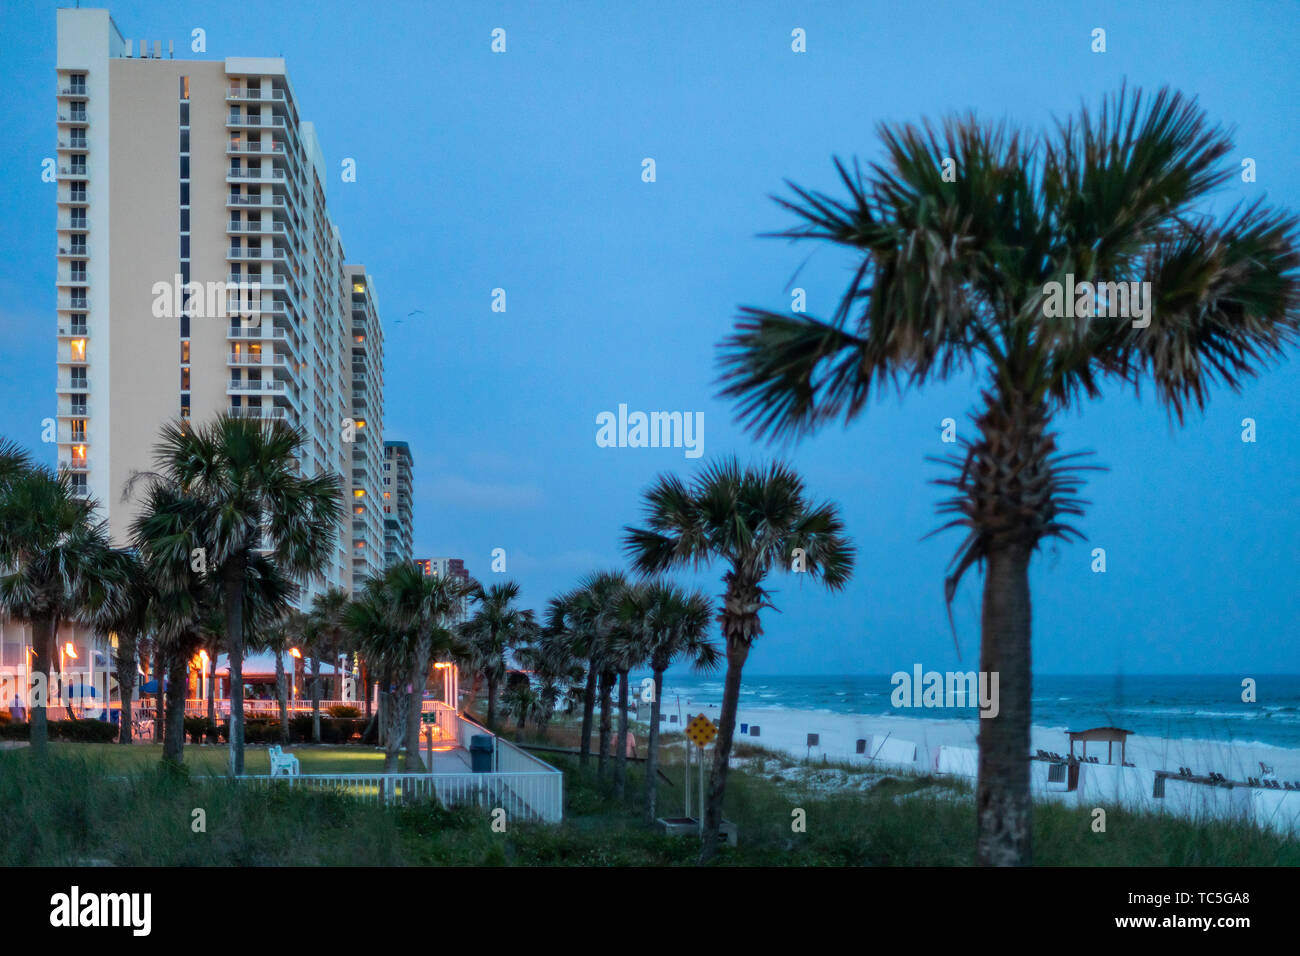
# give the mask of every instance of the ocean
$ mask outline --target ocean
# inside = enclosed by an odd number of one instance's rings
[[[1242,702],[1242,675],[1139,675],[1035,676],[1032,710],[1033,724],[1049,728],[1077,730],[1098,726],[1116,726],[1144,736],[1265,744],[1300,749],[1300,675],[1262,675],[1255,677],[1255,703]],[[975,719],[975,708],[896,708],[891,705],[893,686],[888,675],[778,676],[751,675],[742,682],[740,709],[755,707],[925,719]],[[664,711],[720,704],[724,684],[721,673],[702,677],[686,673],[665,676]],[[647,674],[636,673],[632,685],[635,690]]]

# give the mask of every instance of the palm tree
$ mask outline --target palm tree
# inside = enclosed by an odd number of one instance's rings
[[[653,823],[657,815],[658,743],[664,673],[678,657],[688,659],[697,671],[709,671],[716,668],[721,659],[719,648],[705,637],[714,613],[709,597],[698,591],[689,594],[671,583],[654,581],[631,593],[622,605],[621,613],[640,633],[640,643],[648,658],[653,674],[653,683],[646,769],[646,812],[648,821]]]
[[[117,564],[112,575],[120,584],[116,595],[92,611],[91,621],[97,633],[116,639],[112,649],[119,693],[119,743],[130,744],[133,738],[132,706],[136,683],[140,646],[149,629],[149,617],[153,597],[151,584],[143,563],[134,550],[114,549],[106,557],[108,562]]]
[[[106,524],[97,519],[95,501],[77,496],[68,474],[57,475],[45,468],[23,467],[23,457],[11,443],[0,442],[0,610],[31,625],[34,652],[33,673],[37,684],[31,700],[30,740],[32,752],[39,757],[47,752],[48,731],[47,700],[52,683],[50,673],[60,623],[89,617],[93,596],[124,584],[116,576],[123,568],[111,558]]]
[[[205,505],[196,536],[209,573],[222,585],[225,613],[225,633],[231,680],[230,769],[233,774],[243,773],[244,732],[242,664],[245,644],[244,601],[248,567],[255,553],[269,553],[286,574],[299,579],[319,572],[328,560],[343,515],[341,478],[335,474],[300,477],[296,456],[304,440],[302,433],[280,421],[265,422],[225,415],[196,430],[181,420],[164,426],[156,450],[158,472]]]
[[[707,466],[689,486],[673,475],[662,475],[646,494],[647,529],[627,528],[626,549],[639,574],[657,574],[679,567],[699,568],[716,558],[726,563],[725,590],[720,616],[727,660],[723,699],[711,773],[702,844],[702,861],[715,855],[744,663],[754,640],[761,634],[760,609],[772,606],[762,583],[773,570],[798,568],[835,591],[846,585],[853,566],[854,549],[847,540],[837,509],[830,503],[815,505],[808,500],[802,479],[784,464],[742,469],[733,458]]]
[[[962,442],[954,476],[940,481],[956,493],[940,510],[967,531],[944,586],[949,606],[966,569],[984,567],[981,670],[1000,673],[1000,713],[980,724],[977,860],[983,864],[1027,864],[1031,860],[1029,770],[1031,671],[1029,561],[1044,539],[1081,537],[1066,521],[1082,513],[1080,469],[1060,450],[1050,427],[1057,412],[1099,396],[1104,380],[1134,385],[1148,377],[1157,398],[1181,422],[1188,408],[1202,410],[1215,383],[1237,389],[1293,344],[1300,326],[1299,219],[1258,202],[1212,218],[1204,201],[1234,175],[1231,137],[1189,99],[1165,89],[1148,99],[1121,89],[1096,113],[1088,111],[1036,138],[968,118],[949,120],[941,131],[909,125],[881,127],[886,156],[868,178],[835,162],[849,197],[843,201],[793,186],[797,199],[779,203],[802,221],[782,236],[829,241],[861,257],[853,280],[830,321],[745,308],[734,335],[722,344],[724,394],[738,400],[740,415],[754,432],[774,438],[800,436],[836,419],[855,420],[873,391],[894,382],[921,386],[975,366],[985,377],[972,440]],[[1134,305],[1116,284],[1150,282],[1143,310]],[[1061,286],[1080,289],[1079,308],[1058,309]],[[944,157],[955,159],[956,181],[943,181]]]
[[[415,564],[401,563],[391,566],[380,576],[367,580],[361,594],[344,608],[341,620],[368,659],[381,668],[381,683],[385,688],[385,709],[386,773],[395,770],[397,754],[404,742],[407,750],[406,770],[418,772],[425,769],[419,755],[419,735],[423,694],[435,654],[462,653],[449,628],[450,621],[468,592],[468,587],[452,577],[425,576]]]
[[[570,699],[572,693],[578,690],[584,677],[585,670],[580,659],[574,655],[571,636],[564,627],[562,610],[563,598],[549,601],[546,626],[538,632],[536,641],[516,650],[515,659],[538,678],[537,703],[535,718],[539,730],[545,731],[560,701]]]
[[[248,647],[273,652],[275,659],[276,686],[280,725],[280,742],[283,747],[290,744],[287,676],[284,664],[284,656],[292,648],[304,643],[304,632],[307,627],[307,615],[287,605],[287,599],[279,614],[272,617],[277,600],[263,606],[263,601],[253,601],[254,606],[249,608],[250,613],[260,613],[266,618],[261,626],[251,629]]]
[[[648,588],[643,582],[625,587],[606,612],[610,615],[608,660],[617,678],[619,723],[615,746],[613,783],[615,798],[622,799],[625,793],[629,723],[629,673],[631,669],[645,662],[649,653],[642,624],[648,609]]]
[[[608,629],[612,622],[608,611],[626,586],[625,576],[619,571],[602,571],[587,575],[575,590],[557,599],[548,612],[551,626],[563,629],[569,636],[573,656],[587,661],[587,673],[583,704],[580,763],[587,764],[590,757],[592,728],[598,688],[602,675],[609,674],[604,658],[609,636]],[[608,750],[608,679],[600,687],[602,714],[601,753],[599,766],[602,777]]]
[[[337,681],[341,687],[341,677],[338,673],[338,660],[345,632],[342,615],[349,601],[348,593],[335,585],[313,596],[310,613],[312,626],[308,631],[314,639],[310,641],[310,651],[312,659],[312,699],[313,711],[312,738],[314,743],[320,743],[320,699],[319,680],[321,655],[325,654],[335,667]]]
[[[482,673],[488,687],[487,725],[491,728],[495,722],[498,691],[506,675],[506,656],[513,647],[529,639],[536,629],[533,612],[513,606],[519,592],[519,585],[512,581],[493,585],[486,589],[478,586],[471,595],[477,606],[475,613],[461,626],[461,635],[468,645],[476,672]]]

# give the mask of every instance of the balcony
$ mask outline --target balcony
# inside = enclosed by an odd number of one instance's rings
[[[88,377],[73,377],[60,374],[57,380],[56,390],[60,392],[83,392],[89,390],[89,382]]]
[[[246,155],[254,155],[261,156],[265,155],[276,156],[282,156],[286,154],[286,144],[278,141],[267,144],[256,142],[229,143],[227,149],[227,155],[241,156]]]
[[[83,190],[71,190],[65,195],[61,189],[57,203],[62,206],[83,206],[88,204],[87,193]]]
[[[88,310],[88,299],[84,295],[78,296],[72,296],[66,300],[60,300],[56,306],[59,311],[75,311],[79,312]]]
[[[83,232],[88,231],[88,221],[84,215],[72,218],[66,222],[60,222],[57,228],[62,231]]]
[[[56,284],[61,287],[82,288],[88,288],[88,276],[83,272],[57,276],[56,280]]]
[[[236,261],[258,261],[277,262],[287,264],[288,258],[285,249],[273,248],[269,251],[256,251],[242,246],[240,247],[229,247],[228,252],[228,259]]]
[[[57,255],[61,258],[78,259],[88,257],[87,245],[83,244],[74,244],[69,247],[60,247]]]
[[[250,102],[285,102],[285,95],[283,90],[273,89],[265,92],[259,88],[230,88],[226,97],[226,101],[235,103]]]
[[[229,414],[233,417],[251,419],[288,421],[292,424],[296,417],[287,409],[282,406],[265,406],[260,408],[242,407],[229,409]]]
[[[85,458],[80,459],[65,459],[59,461],[59,468],[74,472],[80,473],[88,471],[88,464]]]
[[[57,334],[60,336],[87,336],[87,323],[83,322],[60,322]]]
[[[285,207],[287,204],[284,196],[271,194],[267,196],[227,196],[227,207],[244,208],[250,207],[257,208]]]
[[[228,355],[227,365],[269,367],[288,367],[288,358],[284,353],[262,352],[242,352],[237,354],[233,353]]]
[[[255,381],[233,379],[228,382],[227,395],[259,394],[267,392],[280,393],[286,393],[286,382],[278,379],[266,379]]]
[[[259,115],[257,116],[239,115],[232,113],[228,114],[227,126],[233,128],[246,128],[287,130],[287,124],[283,117]]]
[[[88,122],[87,113],[83,110],[79,111],[75,110],[66,111],[60,110],[56,118],[59,125],[82,127],[88,127]]]
[[[227,232],[234,234],[262,235],[273,234],[287,234],[287,228],[285,222],[278,220],[264,220],[254,223],[240,222],[231,219],[228,223]]]
[[[79,137],[74,136],[69,139],[60,139],[57,143],[57,149],[61,151],[88,150],[88,141],[84,135]],[[82,132],[77,129],[72,132]]]
[[[256,170],[241,168],[237,169],[232,167],[228,169],[227,182],[236,184],[245,183],[259,183],[264,182],[281,183],[287,180],[284,171],[274,167],[267,167]]]
[[[61,99],[76,100],[88,98],[87,87],[83,84],[70,84],[72,85],[61,86],[57,91],[57,98]]]

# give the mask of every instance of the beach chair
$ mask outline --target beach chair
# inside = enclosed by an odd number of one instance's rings
[[[269,753],[271,768],[271,776],[281,775],[296,776],[300,774],[300,763],[298,757],[283,752],[281,746],[277,744],[269,748]]]

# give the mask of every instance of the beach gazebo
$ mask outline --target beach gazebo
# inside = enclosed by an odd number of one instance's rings
[[[1133,731],[1112,727],[1099,727],[1081,731],[1066,731],[1070,744],[1070,757],[1074,758],[1074,747],[1076,740],[1082,743],[1082,757],[1086,762],[1087,754],[1087,743],[1092,742],[1097,743],[1106,741],[1108,748],[1108,764],[1113,763],[1113,744],[1117,742],[1121,744],[1121,765],[1126,765],[1126,739]]]

